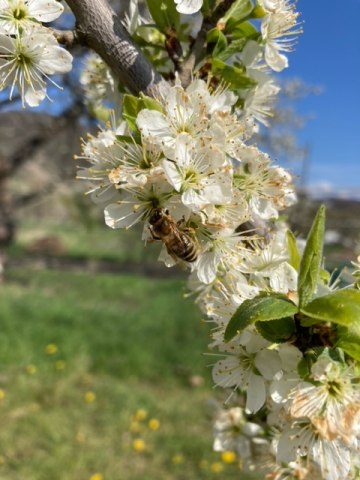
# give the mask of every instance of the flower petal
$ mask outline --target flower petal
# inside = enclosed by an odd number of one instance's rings
[[[266,392],[264,380],[261,376],[255,374],[251,374],[248,385],[246,391],[247,395],[246,404],[246,411],[251,413],[255,413],[264,405],[266,398]]]
[[[281,361],[277,351],[265,349],[258,352],[256,355],[254,362],[256,367],[264,378],[268,380],[272,380],[277,372],[281,371]]]

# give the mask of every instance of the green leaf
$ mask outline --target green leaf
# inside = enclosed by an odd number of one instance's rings
[[[244,47],[247,42],[247,38],[239,38],[239,39],[232,41],[230,45],[222,52],[218,55],[219,59],[224,61],[226,60],[233,55],[242,51]]]
[[[326,270],[322,269],[321,269],[319,273],[319,278],[322,282],[325,285],[329,285],[331,278],[331,273]]]
[[[135,40],[142,45],[148,45],[154,47],[160,48],[164,51],[164,47],[166,36],[157,28],[153,25],[148,24],[144,25],[140,25],[136,30],[134,36]]]
[[[136,131],[137,129],[136,120],[138,113],[140,110],[140,100],[139,98],[129,94],[125,94],[123,98],[123,117],[127,122],[131,130]]]
[[[301,378],[305,379],[310,375],[312,363],[310,354],[305,353],[303,357],[298,364],[297,369],[299,374]]]
[[[353,324],[350,328],[340,327],[338,330],[338,339],[335,345],[340,348],[350,356],[359,362],[360,362],[360,333],[359,329],[360,323],[354,327]]]
[[[214,49],[212,53],[212,55],[214,58],[218,57],[221,53],[222,52],[226,49],[228,44],[225,36],[222,32],[218,30],[218,36],[216,44]]]
[[[132,136],[124,135],[116,135],[116,138],[119,142],[124,143],[128,143],[133,145],[135,143],[139,145],[141,145],[141,136],[137,134],[133,134]]]
[[[227,31],[231,31],[237,24],[242,22],[245,18],[249,16],[253,9],[253,3],[249,0],[236,0],[229,9],[224,16],[220,19],[218,23],[222,24],[226,24]]]
[[[174,0],[147,0],[147,5],[151,15],[154,21],[160,30],[164,33],[170,27],[177,29],[180,27],[180,15],[175,6]]]
[[[216,58],[212,63],[212,73],[219,73],[224,81],[229,83],[233,88],[238,89],[247,89],[252,87],[256,85],[256,81],[246,75],[244,68],[240,68],[236,66],[231,66],[226,64],[222,61]]]
[[[252,13],[252,18],[260,18],[264,17],[267,13],[258,3],[253,10]]]
[[[308,318],[301,320],[302,325],[309,326],[318,323],[322,321],[334,323],[338,325],[349,326],[356,322],[360,323],[360,291],[353,289],[343,289],[315,299],[304,307],[300,308],[300,312],[308,317]]]
[[[210,29],[207,33],[206,43],[216,43],[218,39],[220,31],[217,27]]]
[[[238,308],[227,326],[225,333],[225,341],[229,341],[237,334],[248,326],[259,321],[270,321],[292,316],[298,311],[297,307],[284,295],[275,293],[271,294],[262,294],[252,299],[244,301]]]
[[[323,204],[319,209],[316,216],[308,236],[307,241],[301,261],[298,282],[299,306],[303,307],[311,300],[319,277],[319,273],[322,259],[323,242],[325,222],[325,207]]]
[[[136,123],[136,119],[140,110],[146,108],[159,111],[162,111],[162,106],[155,100],[142,94],[140,98],[129,94],[125,94],[123,100],[123,117],[127,122],[131,130],[138,131]]]
[[[270,321],[259,321],[255,323],[256,328],[261,335],[267,340],[274,343],[280,343],[285,342],[291,337],[295,334],[295,322],[293,317],[287,317],[279,319]]]
[[[296,239],[293,233],[289,230],[287,232],[287,239],[288,247],[290,258],[290,265],[296,269],[297,272],[299,270],[300,262],[300,254],[297,246]]]
[[[256,40],[261,36],[260,32],[249,22],[243,22],[239,24],[233,29],[232,28],[231,34],[233,39],[244,38]]]
[[[145,108],[158,111],[161,112],[163,112],[163,108],[161,104],[156,100],[143,94],[141,94],[140,105],[140,110]]]

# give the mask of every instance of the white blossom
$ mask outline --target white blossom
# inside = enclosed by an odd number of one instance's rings
[[[223,155],[218,152],[211,152],[211,154],[206,154],[209,152],[197,149],[195,144],[185,134],[178,137],[175,145],[174,160],[164,160],[163,165],[164,170],[169,182],[182,196],[182,202],[195,210],[199,210],[208,204],[222,204],[230,201],[232,196],[232,168]]]
[[[274,218],[278,218],[278,211],[283,209],[294,203],[296,198],[291,175],[281,167],[272,166],[270,157],[262,152],[256,147],[249,147],[245,145],[238,145],[234,157],[240,162],[235,166],[234,173],[234,187],[245,193],[248,199],[250,208],[255,216],[265,219]]]
[[[38,29],[29,30],[29,31],[22,36],[11,37],[6,35],[0,35],[0,91],[10,85],[10,98],[12,98],[13,92],[16,86],[21,96],[23,105],[26,103],[30,106],[36,106],[46,97],[47,80],[56,85],[54,81],[49,78],[49,76],[57,73],[65,73],[71,70],[72,66],[72,58],[71,54],[59,46],[53,35]]]
[[[265,47],[264,57],[267,64],[275,71],[279,72],[288,66],[288,60],[286,56],[279,52],[287,52],[292,51],[295,39],[295,35],[301,32],[301,30],[296,28],[298,24],[297,23],[298,14],[288,2],[284,1],[280,3],[285,6],[282,10],[278,10],[265,16],[262,22],[261,31]]]
[[[64,9],[60,2],[56,0],[0,0],[0,30],[10,35],[18,34],[22,31],[39,25],[39,22],[51,22],[60,16]]]
[[[346,479],[351,467],[351,453],[349,448],[338,438],[323,432],[321,423],[316,421],[303,420],[297,422],[290,428],[284,430],[279,440],[277,452],[277,460],[279,464],[295,461],[299,458],[307,456],[310,460],[319,465],[323,480],[342,480]]]
[[[263,339],[260,335],[254,333],[244,332],[241,341],[245,345],[231,345],[231,347],[224,346],[223,349],[230,352],[224,359],[217,362],[213,368],[212,374],[215,384],[224,388],[242,389],[246,390],[246,410],[253,413],[257,412],[265,403],[267,394],[266,387],[266,381],[272,380],[277,372],[281,370],[281,362],[277,352],[268,349],[269,343]]]
[[[105,221],[108,226],[112,228],[129,228],[136,224],[148,218],[155,204],[162,206],[170,207],[166,203],[171,196],[171,191],[167,189],[167,185],[161,182],[148,183],[144,186],[139,188],[133,188],[121,191],[120,196],[120,200],[116,203],[112,203],[105,208]]]
[[[228,112],[236,100],[236,96],[227,90],[220,89],[211,93],[207,87],[205,82],[201,80],[194,80],[185,91],[177,82],[174,87],[170,88],[166,98],[162,100],[164,112],[146,109],[141,110],[137,118],[137,124],[143,137],[150,137],[161,146],[165,155],[170,159],[174,159],[176,142],[179,136],[187,136],[191,139],[195,140],[201,138],[202,142],[209,143],[209,137],[206,133],[209,127],[209,120],[211,116],[215,111]]]

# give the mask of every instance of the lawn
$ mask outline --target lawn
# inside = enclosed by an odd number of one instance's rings
[[[209,401],[218,394],[211,389],[209,364],[214,360],[201,354],[207,350],[208,330],[192,300],[183,298],[183,281],[176,279],[157,279],[126,275],[114,275],[27,270],[18,268],[7,271],[0,295],[0,359],[2,367],[0,377],[0,408],[2,415],[2,427],[0,431],[0,480],[152,480],[245,479],[237,463],[225,464],[211,449],[212,408]]]

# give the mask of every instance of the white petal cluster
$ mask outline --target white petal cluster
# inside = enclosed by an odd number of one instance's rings
[[[261,32],[265,50],[264,55],[267,65],[273,70],[277,72],[281,71],[288,66],[288,60],[286,56],[279,52],[291,52],[294,45],[297,33],[302,33],[297,20],[300,13],[295,11],[294,4],[287,0],[262,0],[258,1],[265,11],[266,15],[263,19],[261,27]]]
[[[57,86],[55,82],[51,80],[50,75],[65,73],[71,70],[72,64],[72,56],[64,48],[60,47],[49,29],[43,26],[40,22],[50,22],[57,18],[63,11],[63,7],[57,0],[0,0],[0,29],[2,33],[0,37],[0,91],[10,86],[10,99],[12,98],[15,88],[20,93],[23,105],[36,106],[47,96],[47,82],[50,81],[53,85]]]
[[[5,32],[10,35],[15,35],[22,31],[38,26],[42,22],[51,22],[60,16],[65,8],[56,0],[0,0],[0,31]]]
[[[289,66],[286,53],[291,52],[296,42],[296,35],[302,32],[298,20],[299,14],[295,9],[295,4],[288,0],[258,0],[256,8],[261,14],[260,34],[257,40],[248,40],[240,52],[236,53],[226,62],[237,65],[241,64],[245,69],[247,77],[254,81],[254,85],[238,91],[243,103],[243,113],[246,117],[250,115],[259,123],[268,126],[268,118],[271,117],[275,100],[280,89],[270,74],[271,70],[278,72]]]
[[[281,400],[283,413],[278,417],[282,418],[281,433],[277,440],[277,462],[284,463],[294,462],[300,466],[306,457],[308,465],[314,464],[325,480],[341,480],[347,478],[353,478],[351,470],[352,458],[358,456],[360,436],[359,424],[360,418],[360,388],[357,376],[353,369],[344,364],[333,360],[325,353],[313,364],[307,381],[298,380],[294,386],[294,381],[286,388],[279,383],[277,391],[283,393],[277,396],[277,401]],[[283,383],[287,383],[288,379],[284,378]]]
[[[188,232],[197,251],[197,260],[188,264],[202,285],[209,285],[222,275],[233,271],[236,282],[247,281],[242,272],[241,265],[249,250],[248,239],[256,236],[256,232],[240,233],[239,227],[246,222],[259,218],[276,218],[279,211],[295,200],[290,174],[270,164],[270,158],[255,147],[247,146],[245,142],[250,138],[253,124],[239,118],[232,110],[237,98],[230,92],[221,88],[211,92],[203,80],[194,80],[186,90],[178,84],[171,87],[166,98],[160,100],[158,110],[142,109],[135,120],[141,136],[134,135],[122,125],[121,133],[110,130],[101,132],[97,138],[90,138],[83,146],[83,155],[91,164],[91,168],[82,168],[78,176],[91,182],[90,192],[100,201],[110,199],[114,202],[106,207],[106,223],[113,228],[128,228],[135,223],[144,222],[144,238],[152,241],[149,220],[153,209],[159,208],[169,212],[177,230]],[[255,281],[245,286],[246,296],[258,289]],[[166,264],[174,263],[165,251],[161,257]],[[278,269],[281,262],[273,263]],[[286,272],[278,274],[286,278]],[[174,258],[177,263],[182,258]]]

